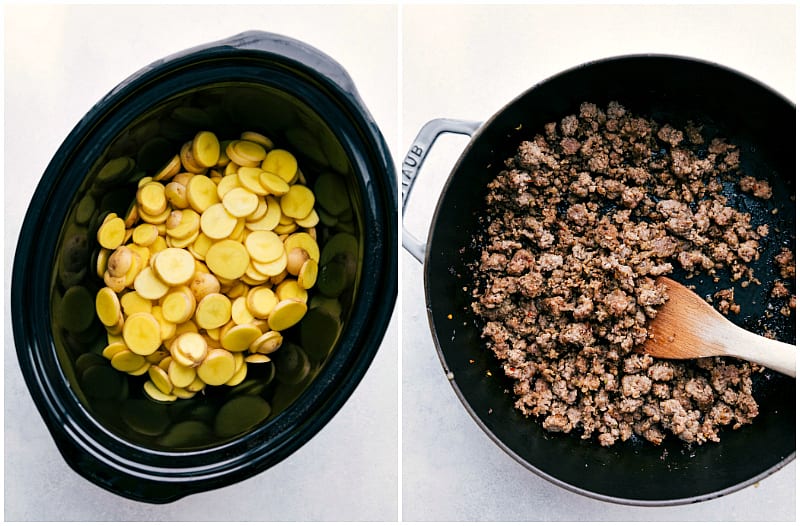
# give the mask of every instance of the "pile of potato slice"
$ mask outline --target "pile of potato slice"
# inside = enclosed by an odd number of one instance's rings
[[[155,176],[139,179],[136,197],[124,218],[110,212],[96,231],[100,247],[96,271],[106,285],[95,295],[96,314],[107,330],[108,343],[102,353],[115,369],[134,375],[149,375],[143,386],[148,397],[163,402],[192,397],[206,386],[236,385],[246,378],[248,365],[266,363],[283,342],[282,332],[298,323],[307,311],[308,291],[316,282],[320,257],[315,227],[319,221],[313,192],[307,187],[295,157],[286,150],[276,148],[268,138],[255,132],[243,132],[239,139],[220,142],[212,131],[200,131]]]

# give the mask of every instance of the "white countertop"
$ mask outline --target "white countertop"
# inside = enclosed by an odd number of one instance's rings
[[[318,435],[282,463],[242,483],[157,506],[130,501],[101,490],[74,473],[61,458],[35,409],[18,369],[11,331],[8,301],[13,254],[23,216],[41,173],[69,131],[97,100],[138,68],[174,52],[250,29],[262,29],[302,39],[335,58],[348,70],[399,163],[420,127],[434,117],[484,120],[525,89],[554,73],[591,59],[633,52],[670,52],[714,60],[747,72],[795,100],[795,19],[793,7],[708,6],[700,8],[511,6],[507,7],[396,5],[342,6],[163,6],[5,7],[5,193],[4,512],[6,521],[214,521],[277,520],[395,521],[400,511],[404,520],[550,520],[554,521],[793,520],[795,516],[795,462],[752,487],[702,504],[650,509],[609,504],[573,494],[532,474],[501,451],[471,420],[443,375],[425,315],[421,266],[403,250],[400,257],[402,310],[398,308],[375,361],[349,401]],[[412,200],[411,230],[424,238],[441,185],[468,139],[443,136],[426,164]],[[398,338],[402,345],[402,479],[398,471]],[[402,32],[402,93],[398,93],[398,15]],[[402,509],[397,499],[402,480]]]
[[[478,6],[403,7],[403,88],[402,139],[407,149],[425,121],[439,117],[484,121],[532,85],[556,73],[593,59],[632,53],[657,52],[692,56],[726,64],[765,82],[795,101],[795,7],[731,6],[683,7],[635,6],[558,7],[527,5],[489,8]],[[556,521],[678,521],[791,520],[795,519],[796,461],[755,485],[721,498],[697,504],[659,508],[633,507],[602,502],[572,493],[534,475],[497,447],[469,416],[446,379],[435,350],[425,310],[422,266],[405,251],[401,257],[403,312],[402,320],[403,378],[402,384],[403,458],[403,520]],[[443,135],[431,150],[414,188],[407,216],[409,229],[420,239],[424,239],[443,183],[469,139],[465,136]]]
[[[299,38],[332,56],[346,68],[390,145],[397,143],[396,7],[392,6],[341,6],[327,7],[257,6],[180,6],[5,7],[5,16],[5,320],[4,354],[5,374],[5,519],[9,521],[176,521],[393,520],[398,515],[397,345],[399,306],[377,356],[356,391],[326,427],[289,458],[261,474],[224,489],[194,495],[166,505],[150,505],[127,500],[96,487],[73,472],[62,459],[39,416],[19,372],[11,332],[8,293],[13,254],[25,210],[38,181],[52,155],[80,118],[116,84],[155,60],[190,47],[231,36],[245,30],[260,29]],[[358,19],[359,33],[341,31]]]

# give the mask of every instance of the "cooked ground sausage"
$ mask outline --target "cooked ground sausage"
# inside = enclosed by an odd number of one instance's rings
[[[538,418],[547,431],[579,434],[607,446],[636,434],[658,445],[670,434],[693,444],[719,440],[720,427],[746,425],[758,414],[750,377],[756,365],[715,357],[691,362],[668,362],[637,353],[637,348],[648,336],[647,324],[668,297],[654,279],[677,269],[714,276],[719,268],[728,270],[733,281],[754,279],[749,264],[759,259],[769,227],[752,223],[750,213],[732,207],[721,191],[727,182],[758,198],[769,199],[773,191],[768,183],[740,173],[738,148],[720,137],[703,137],[703,127],[692,122],[681,128],[632,114],[614,101],[604,109],[586,102],[577,113],[545,125],[544,132],[523,143],[488,186],[486,228],[474,238],[481,251],[480,259],[471,266],[474,276],[472,309],[481,321],[484,340],[514,383],[515,406],[523,413]],[[731,287],[710,298],[724,312],[739,312]],[[786,248],[774,259],[784,278],[794,277],[794,254]],[[794,304],[794,297],[782,283],[775,283],[772,294]]]

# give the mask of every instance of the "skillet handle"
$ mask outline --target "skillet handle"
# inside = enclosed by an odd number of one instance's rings
[[[445,133],[452,133],[472,136],[481,125],[481,122],[441,118],[429,121],[421,128],[406,155],[401,167],[402,177],[402,209],[404,218],[410,194],[423,163],[430,149],[440,134]],[[408,231],[403,220],[402,229],[402,245],[411,255],[421,263],[423,262],[427,246]]]

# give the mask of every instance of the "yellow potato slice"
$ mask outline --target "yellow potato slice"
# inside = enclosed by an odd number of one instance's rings
[[[251,353],[257,353],[266,355],[271,353],[280,348],[283,342],[283,337],[279,331],[269,330],[265,332],[258,338],[252,342],[249,348]]]
[[[169,236],[166,237],[167,242],[167,246],[173,248],[187,248],[193,244],[199,236],[200,232],[199,229],[189,236],[185,238],[176,238]]]
[[[313,208],[310,213],[306,217],[302,218],[296,219],[296,223],[299,227],[308,229],[314,227],[319,223],[320,219],[318,213]]]
[[[315,201],[314,195],[310,189],[300,184],[296,184],[291,186],[286,194],[281,197],[280,204],[283,214],[294,219],[303,219],[307,217],[313,209]]]
[[[168,206],[163,212],[157,215],[150,215],[140,209],[138,213],[141,219],[147,223],[158,225],[164,223],[168,218],[171,212],[171,210]]]
[[[185,366],[173,359],[170,363],[167,370],[169,378],[174,387],[183,388],[189,387],[196,380],[196,368]]]
[[[163,403],[172,402],[177,400],[177,396],[173,394],[166,394],[161,391],[152,381],[148,380],[143,383],[143,390],[147,397],[154,401]]]
[[[273,196],[268,196],[265,200],[267,207],[265,214],[259,219],[255,221],[247,221],[247,227],[251,230],[273,230],[279,223],[281,216],[281,211],[279,202]]]
[[[202,131],[197,133],[192,141],[191,151],[193,160],[199,165],[206,168],[216,166],[220,156],[220,144],[215,134],[209,131]]]
[[[284,242],[284,246],[287,253],[293,249],[298,247],[303,249],[308,253],[309,257],[315,261],[319,262],[320,256],[320,249],[315,239],[305,232],[299,232],[289,235]]]
[[[227,176],[238,173],[238,172],[241,167],[241,166],[234,162],[230,161],[225,167],[223,172],[223,176]]]
[[[97,240],[101,247],[111,250],[114,250],[124,242],[126,231],[125,223],[120,217],[114,217],[101,225],[97,232]]]
[[[243,188],[240,182],[238,173],[234,173],[232,174],[224,176],[217,185],[217,193],[220,200],[223,200],[224,196],[230,191],[236,188]]]
[[[226,148],[226,152],[231,161],[235,162],[241,166],[257,166],[267,155],[266,149],[260,144],[247,140],[233,140]]]
[[[195,319],[198,326],[203,329],[212,329],[220,327],[228,322],[231,318],[231,302],[225,295],[218,293],[210,293],[201,299],[197,305],[195,315]]]
[[[170,286],[163,282],[149,266],[142,269],[134,280],[133,286],[135,291],[143,298],[147,300],[157,300],[166,295]]]
[[[186,194],[186,187],[176,181],[170,181],[165,187],[165,196],[169,205],[171,205],[173,209],[184,209],[190,206]]]
[[[158,182],[153,181],[143,185],[138,190],[136,196],[139,211],[151,216],[157,216],[166,210],[168,203],[166,198],[164,185]]]
[[[108,326],[115,326],[121,313],[121,307],[119,299],[116,293],[110,287],[103,287],[97,292],[95,300],[95,307],[98,317],[103,325]]]
[[[253,265],[253,261],[252,260],[245,273],[245,275],[241,279],[246,283],[250,285],[260,285],[264,283],[270,279],[270,275],[263,274],[256,270]]]
[[[150,313],[141,312],[133,314],[126,319],[124,324],[122,333],[124,341],[130,351],[139,355],[145,356],[154,353],[160,346],[162,341],[160,337],[160,327],[156,318]]]
[[[111,250],[105,248],[101,248],[98,253],[96,263],[95,270],[97,274],[98,278],[102,279],[105,272],[106,272],[107,268],[108,261],[112,252]]]
[[[297,276],[297,283],[299,287],[307,290],[312,288],[316,282],[318,274],[318,263],[310,258],[302,266]]]
[[[237,370],[234,374],[225,384],[227,386],[235,386],[239,384],[246,378],[247,374],[247,365],[245,362],[244,358],[242,358],[242,365]],[[241,353],[238,353],[233,356],[241,356]]]
[[[237,218],[243,218],[249,216],[258,208],[258,204],[260,200],[258,195],[241,187],[236,187],[225,193],[222,198],[222,202],[226,210],[233,216]]]
[[[260,181],[260,174],[264,172],[259,167],[251,167],[243,166],[238,169],[237,174],[240,186],[252,192],[258,196],[265,196],[268,194],[267,190],[263,187]]]
[[[265,199],[258,198],[257,208],[249,215],[244,219],[248,222],[253,222],[257,221],[262,218],[266,215],[268,206]]]
[[[296,231],[298,227],[296,223],[292,222],[291,224],[285,225],[279,224],[274,230],[275,233],[281,235],[287,235],[292,233]]]
[[[193,398],[197,393],[189,391],[187,389],[176,387],[174,387],[172,394],[179,399],[188,399]]]
[[[148,363],[157,365],[163,369],[166,370],[170,361],[172,359],[169,353],[160,348],[159,350],[145,358]]]
[[[119,302],[126,317],[136,313],[141,312],[151,313],[152,309],[152,302],[148,299],[144,298],[134,290],[135,291],[130,291],[124,294],[119,298]]]
[[[247,350],[250,344],[261,335],[261,331],[253,324],[245,324],[241,325],[235,325],[231,327],[221,335],[220,342],[224,349],[235,352]]]
[[[204,260],[209,249],[214,242],[214,241],[206,235],[204,233],[200,232],[199,236],[189,248],[190,251],[197,259]]]
[[[186,367],[196,367],[200,365],[206,357],[208,350],[208,346],[206,340],[198,332],[187,332],[177,337],[170,349],[171,354],[174,360]]]
[[[144,246],[134,243],[129,244],[124,246],[133,252],[133,253],[138,254],[141,259],[139,263],[142,269],[149,264],[150,259],[151,255],[151,251],[149,247]]]
[[[180,239],[188,238],[200,230],[200,222],[201,216],[194,210],[190,208],[173,211],[166,222],[166,228],[165,232],[167,236]]]
[[[154,305],[150,313],[155,317],[159,324],[160,328],[160,338],[164,341],[169,340],[175,337],[177,330],[177,324],[168,321],[163,317],[162,308],[160,305]]]
[[[192,141],[188,141],[182,145],[180,152],[180,156],[183,167],[187,171],[194,174],[203,174],[207,171],[206,167],[200,165],[194,158],[192,151]]]
[[[295,179],[298,169],[297,161],[293,154],[283,149],[274,149],[267,153],[260,167],[265,171],[272,173],[282,178],[285,182],[289,183]]]
[[[158,228],[155,225],[143,223],[136,226],[133,230],[132,239],[135,244],[144,247],[146,247],[154,243],[159,236]]]
[[[230,214],[222,203],[216,203],[207,208],[201,215],[200,224],[200,229],[205,235],[214,240],[218,240],[226,238],[232,233],[237,224],[237,218]]]
[[[217,192],[217,186],[211,179],[204,175],[195,175],[189,181],[186,186],[186,193],[190,206],[197,212],[201,214],[212,205],[220,202]]]
[[[228,238],[238,242],[243,243],[246,235],[246,223],[244,218],[238,218],[237,223],[230,235],[229,234]]]
[[[208,354],[204,360],[197,369],[197,376],[208,385],[216,386],[224,384],[232,378],[235,372],[235,360],[232,353],[223,349],[212,349]]]
[[[263,354],[251,354],[245,357],[245,362],[255,364],[260,364],[270,362],[271,360],[269,357]]]
[[[253,142],[262,146],[267,151],[273,149],[274,145],[273,141],[264,135],[257,132],[251,131],[245,131],[240,135],[240,139],[243,140]]]
[[[152,267],[159,279],[168,285],[177,286],[188,283],[193,277],[195,270],[195,260],[188,250],[181,248],[168,248],[159,252],[152,262]]]
[[[311,260],[308,254],[303,248],[296,247],[287,252],[287,265],[286,269],[288,273],[297,276],[300,272],[303,265],[306,261]]]
[[[278,303],[279,300],[274,292],[268,286],[259,286],[251,289],[246,296],[246,303],[247,309],[255,318],[267,318]]]
[[[219,277],[231,280],[240,278],[245,272],[250,262],[250,257],[248,252],[243,244],[232,240],[227,239],[216,242],[212,245],[207,252],[205,261],[211,271]]]
[[[208,295],[214,293],[219,293],[221,289],[221,285],[216,276],[204,270],[197,270],[195,273],[189,286],[190,290],[196,301],[200,301]]]
[[[231,305],[231,318],[236,325],[248,324],[254,321],[254,317],[247,307],[246,296],[241,296],[234,299]]]
[[[308,299],[308,295],[307,291],[299,286],[297,280],[293,279],[286,279],[276,286],[275,293],[279,301],[290,299],[296,299],[304,303],[306,303]]]
[[[120,314],[115,324],[105,327],[108,334],[111,335],[119,335],[121,339],[121,337],[125,319],[124,315],[121,311]]]
[[[266,263],[262,263],[254,260],[252,263],[254,268],[259,272],[265,275],[272,277],[278,276],[286,270],[288,259],[286,252],[284,250],[276,260]]]
[[[181,166],[180,154],[177,154],[171,158],[153,177],[153,181],[158,181],[170,179],[179,173]]]
[[[160,235],[148,248],[151,256],[167,248],[168,248],[165,238]]]
[[[122,351],[128,350],[126,345],[122,342],[114,342],[108,344],[103,350],[101,354],[105,359],[112,360],[113,356]]]
[[[189,320],[194,314],[194,297],[190,294],[186,294],[184,291],[178,290],[169,293],[163,297],[161,301],[162,315],[166,321],[177,324],[183,323]]]
[[[289,184],[278,175],[270,172],[262,172],[259,177],[259,181],[262,186],[267,192],[269,194],[278,196],[282,196],[288,193],[290,189]]]
[[[110,361],[113,368],[120,371],[129,373],[137,370],[147,364],[144,357],[134,353],[130,350],[123,350],[114,354]]]
[[[284,246],[277,234],[271,231],[254,231],[249,233],[245,240],[244,245],[253,260],[264,263],[274,261],[279,258],[284,251]]]
[[[295,299],[287,299],[279,302],[270,314],[267,320],[271,330],[278,331],[282,331],[291,327],[300,321],[307,311],[307,307],[305,303]]]
[[[173,390],[173,385],[166,371],[157,365],[150,365],[148,369],[148,374],[151,382],[164,394],[171,394]]]

